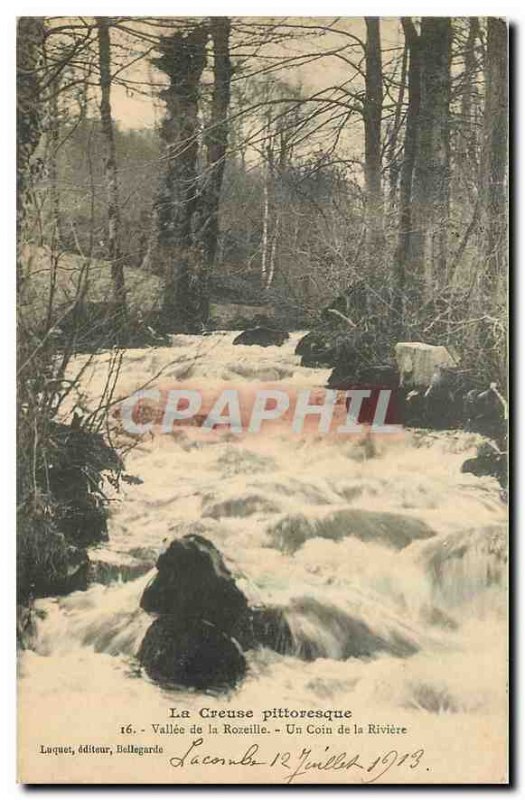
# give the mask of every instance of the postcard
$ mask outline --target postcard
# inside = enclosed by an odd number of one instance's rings
[[[23,17],[17,21],[17,203],[18,515],[17,548],[18,780],[25,784],[127,784],[368,785],[505,784],[509,782],[508,611],[508,28],[498,17]]]

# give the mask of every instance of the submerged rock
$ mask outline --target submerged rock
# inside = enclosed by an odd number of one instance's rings
[[[293,636],[287,619],[284,610],[278,607],[258,607],[250,609],[249,613],[242,621],[234,635],[245,651],[259,647],[266,647],[283,655],[294,654],[296,649]]]
[[[399,550],[407,546],[414,540],[431,538],[436,534],[425,522],[414,517],[390,512],[379,512],[351,508],[337,511],[316,519],[301,515],[287,516],[271,529],[270,534],[274,543],[284,552],[295,553],[308,539],[323,538],[338,541],[350,536],[365,541],[373,541]]]
[[[193,619],[188,626],[188,620],[169,616],[162,616],[150,626],[141,644],[138,655],[138,659],[150,678],[161,683],[204,690],[223,690],[234,687],[246,674],[246,660],[238,643],[214,625],[201,619]]]
[[[280,508],[276,503],[270,500],[263,495],[253,494],[246,494],[215,502],[204,502],[202,513],[204,517],[210,517],[215,519],[219,519],[223,517],[247,517],[257,514],[263,513],[267,514],[279,512]]]
[[[456,607],[465,601],[470,602],[483,591],[495,586],[505,586],[508,578],[508,532],[505,524],[492,524],[455,532],[445,538],[440,537],[426,545],[419,556],[437,592],[437,599],[445,608]]]
[[[279,330],[264,326],[259,326],[247,329],[237,336],[232,343],[235,345],[256,345],[265,347],[270,346],[281,346],[289,337],[289,333],[285,331]]]
[[[147,572],[154,566],[155,558],[138,558],[129,553],[114,551],[108,548],[98,547],[90,550],[89,554],[90,568],[90,582],[101,583],[106,585],[115,581],[126,582],[134,579]]]
[[[328,603],[324,603],[312,597],[297,598],[292,604],[288,613],[296,647],[296,655],[306,661],[313,661],[319,658],[329,658],[339,660],[345,660],[351,658],[370,658],[380,652],[385,652],[397,657],[406,657],[414,654],[418,648],[416,644],[395,630],[390,631],[387,635],[380,635],[375,632],[362,620]]]

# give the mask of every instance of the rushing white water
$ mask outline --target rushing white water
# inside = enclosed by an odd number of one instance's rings
[[[458,432],[430,433],[407,431],[400,436],[383,437],[372,445],[361,438],[341,440],[321,436],[289,439],[285,436],[237,438],[230,435],[195,437],[180,431],[177,436],[144,437],[126,456],[126,471],[142,479],[141,485],[126,485],[113,502],[109,527],[110,541],[99,555],[118,563],[153,564],[156,556],[174,537],[197,531],[214,542],[251,601],[283,605],[297,643],[296,651],[284,657],[264,649],[248,653],[249,676],[231,697],[239,707],[267,695],[273,705],[344,707],[356,697],[370,709],[403,709],[408,712],[497,714],[504,704],[506,652],[506,591],[507,557],[506,511],[495,480],[460,473],[461,462],[475,452],[476,436]],[[54,703],[81,696],[85,705],[118,694],[137,704],[162,695],[190,707],[201,700],[191,693],[170,692],[152,684],[139,670],[134,657],[151,618],[138,608],[141,595],[153,569],[135,579],[99,585],[64,598],[40,600],[33,647],[21,655],[21,690],[51,712]],[[280,348],[232,347],[232,333],[218,333],[208,337],[174,336],[173,347],[125,352],[116,395],[125,396],[155,377],[152,386],[172,385],[178,379],[237,386],[246,381],[269,381],[288,386],[323,386],[328,371],[301,368],[293,353],[298,334]],[[106,377],[107,355],[100,355],[82,376],[87,405],[100,394]],[[357,511],[395,514],[378,521],[377,536],[364,535]],[[394,544],[414,523],[424,523],[433,534],[400,548]],[[301,657],[306,651],[317,658],[307,662]],[[87,360],[79,357],[76,368]]]

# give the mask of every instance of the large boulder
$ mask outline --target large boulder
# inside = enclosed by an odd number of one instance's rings
[[[141,606],[145,611],[159,615],[149,628],[140,646],[138,658],[149,677],[161,683],[194,688],[198,690],[221,690],[233,687],[244,677],[247,667],[243,651],[262,646],[271,648],[280,653],[290,653],[293,649],[293,638],[282,609],[272,607],[250,608],[245,597],[236,585],[219,552],[214,545],[202,536],[190,534],[172,542],[157,562],[158,573],[142,594]]]
[[[396,356],[400,371],[400,382],[404,396],[402,405],[404,423],[407,425],[438,430],[460,428],[465,424],[466,419],[465,400],[469,387],[470,374],[456,365],[452,358],[444,348],[418,343],[401,343],[396,346]]]
[[[468,379],[463,371],[454,366],[438,365],[431,378],[430,383],[423,395],[424,401],[424,426],[434,429],[459,428],[465,423],[465,394],[467,390],[466,382]]]
[[[170,615],[177,619],[182,620],[189,626],[193,625],[193,620],[200,619],[213,624],[222,632],[230,633],[238,623],[240,618],[248,613],[248,606],[246,598],[237,586],[220,553],[210,541],[200,535],[188,535],[180,539],[174,540],[157,561],[157,574],[153,580],[146,588],[141,599],[141,607],[147,612],[162,615]]]
[[[351,376],[355,376],[358,369],[364,364],[370,364],[373,360],[371,347],[373,343],[372,338],[367,332],[362,332],[349,328],[347,324],[341,325],[338,321],[330,326],[326,324],[320,326],[306,334],[298,343],[295,350],[296,354],[301,356],[301,365],[314,368],[325,367],[333,367],[332,379],[339,380]]]
[[[487,390],[471,389],[472,378],[469,372],[454,366],[442,364],[436,366],[428,385],[409,391],[405,398],[404,415],[405,424],[434,429],[451,429],[464,427],[468,430],[482,434],[495,440],[502,450],[506,450],[507,421],[508,413],[507,404],[494,383]]]
[[[307,333],[298,342],[295,349],[295,354],[301,356],[301,365],[316,368],[333,366],[335,362],[336,334],[335,336],[333,329],[325,327],[321,327]]]
[[[457,362],[445,347],[427,344],[422,342],[400,342],[395,345],[395,356],[400,376],[401,386],[417,389],[426,389],[430,386],[432,379],[438,367],[457,367]]]
[[[467,418],[466,426],[468,430],[477,432],[494,439],[502,449],[506,449],[508,422],[508,408],[506,399],[502,396],[494,382],[488,389],[483,391],[471,390],[465,395],[465,414]]]
[[[264,347],[273,346],[281,346],[289,337],[289,333],[284,331],[265,326],[257,326],[245,330],[234,339],[233,345],[256,345]]]
[[[398,371],[395,366],[386,364],[363,366],[358,366],[353,374],[341,375],[341,369],[335,367],[328,379],[327,387],[342,390],[347,390],[357,386],[367,388],[382,388],[396,390],[399,388],[400,376]]]
[[[151,679],[164,684],[194,688],[200,690],[224,690],[235,687],[246,673],[246,661],[239,645],[236,641],[214,625],[201,619],[193,619],[189,625],[187,619],[181,619],[171,616],[163,616],[152,623],[141,644],[138,655],[139,661]]]
[[[508,482],[508,453],[500,451],[497,446],[490,442],[485,442],[478,447],[476,457],[468,459],[462,464],[461,471],[464,473],[469,473],[479,477],[484,476],[491,476],[497,479],[504,490],[507,486]]]

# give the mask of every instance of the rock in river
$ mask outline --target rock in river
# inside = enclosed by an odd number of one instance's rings
[[[200,619],[213,624],[221,631],[230,633],[240,618],[248,612],[248,605],[246,599],[235,583],[219,552],[211,542],[199,535],[188,535],[173,541],[165,552],[161,554],[157,562],[158,573],[150,584],[146,587],[141,600],[141,608],[150,613],[171,615],[191,626],[193,619]]]
[[[188,624],[188,619],[178,619],[172,616],[163,616],[152,623],[141,644],[138,657],[150,678],[160,683],[193,688],[200,690],[223,690],[234,687],[244,676],[246,671],[246,661],[238,643],[211,623],[198,619]]]
[[[269,327],[261,326],[247,329],[238,335],[233,342],[234,345],[257,345],[265,347],[270,346],[281,346],[289,337],[289,333],[285,331],[277,330]]]
[[[339,541],[347,537],[353,537],[365,542],[373,541],[396,550],[400,550],[409,545],[415,540],[431,538],[436,534],[423,520],[403,514],[352,508],[347,508],[314,517],[300,514],[284,516],[278,523],[270,527],[269,532],[272,541],[282,552],[295,553],[308,539],[321,538]]]

